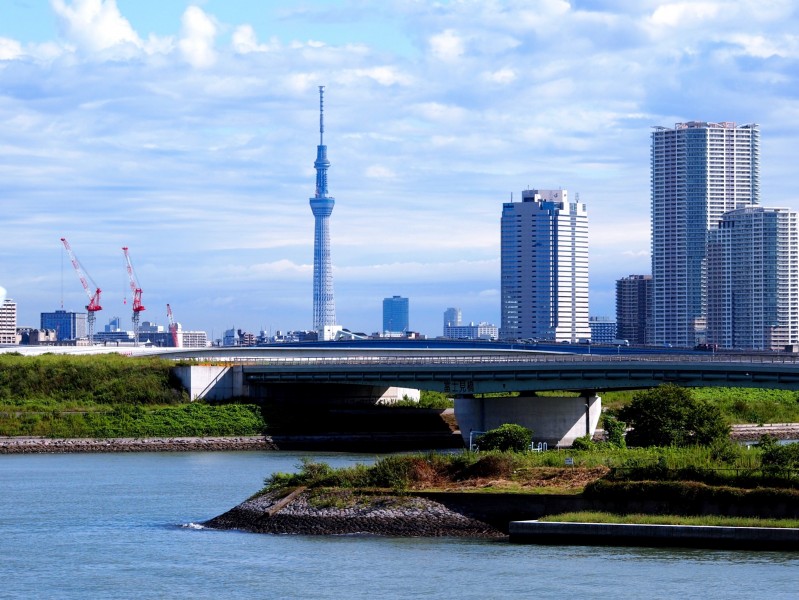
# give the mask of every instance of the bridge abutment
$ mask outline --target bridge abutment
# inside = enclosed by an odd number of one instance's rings
[[[550,447],[561,446],[570,446],[576,438],[587,435],[593,435],[597,427],[601,412],[601,398],[597,395],[588,395],[580,397],[545,397],[525,395],[514,397],[491,397],[485,398],[455,397],[455,416],[466,444],[468,445],[470,431],[487,431],[508,423],[521,425],[533,430],[533,439],[537,442],[546,442]]]

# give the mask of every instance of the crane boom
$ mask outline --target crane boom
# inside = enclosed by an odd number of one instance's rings
[[[177,324],[174,321],[173,315],[170,304],[167,302],[167,314],[169,325],[169,329],[171,336],[173,347],[181,347],[180,338],[178,334]]]
[[[140,312],[145,310],[141,300],[142,294],[142,290],[139,284],[129,256],[128,246],[122,248],[124,254],[126,266],[130,284],[130,288],[133,295],[132,318],[132,322],[134,326],[134,345],[138,347],[139,337],[139,330]]]
[[[62,237],[60,239],[64,246],[67,252],[74,269],[80,281],[89,300],[89,302],[86,308],[88,312],[87,320],[88,338],[91,345],[93,341],[94,326],[96,318],[96,312],[102,310],[102,306],[100,304],[101,290],[95,283],[90,276],[87,276],[81,264],[75,255],[67,239]],[[95,289],[93,294],[86,277],[91,281],[92,285]]]

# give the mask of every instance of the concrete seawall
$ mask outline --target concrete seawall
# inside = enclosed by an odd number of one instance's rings
[[[720,548],[739,548],[765,550],[799,550],[799,529],[759,527],[696,526],[672,525],[584,523],[525,521],[514,521],[509,524],[509,540],[513,543],[564,545],[572,544],[593,545],[664,546]]]

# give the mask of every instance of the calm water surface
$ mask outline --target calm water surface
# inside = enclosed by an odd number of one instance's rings
[[[234,506],[260,488],[264,478],[274,471],[293,471],[304,454],[272,452],[96,454],[0,456],[0,598],[421,598],[491,599],[508,597],[577,598],[799,598],[799,555],[788,553],[753,553],[730,551],[514,546],[504,542],[452,539],[411,539],[346,536],[338,537],[276,536],[205,530],[185,526],[210,518]],[[315,455],[337,466],[372,461],[374,457],[342,454]]]

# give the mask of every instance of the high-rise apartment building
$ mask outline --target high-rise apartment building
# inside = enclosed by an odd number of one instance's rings
[[[406,334],[409,330],[409,298],[395,296],[383,299],[383,330],[384,334]]]
[[[320,142],[317,148],[317,156],[314,166],[316,170],[316,185],[315,196],[310,199],[310,206],[315,219],[313,279],[313,325],[316,332],[331,331],[335,325],[336,319],[333,286],[332,265],[330,247],[329,221],[335,204],[334,198],[328,196],[327,173],[330,163],[327,157],[327,148],[323,141],[324,127],[323,113],[324,105],[323,100],[324,86],[319,86],[320,102]]]
[[[799,231],[796,212],[780,208],[749,207],[725,213],[717,229],[711,232],[707,253],[708,273],[707,290],[707,342],[723,348],[766,350],[783,350],[786,345],[799,343]]]
[[[575,342],[581,339],[590,339],[588,296],[588,219],[585,203],[569,202],[567,190],[524,190],[522,194],[522,201],[503,204],[501,223],[501,338],[510,340],[531,338]]]
[[[17,305],[12,299],[4,299],[0,305],[0,344],[19,344],[19,338],[17,334]]]
[[[695,345],[697,324],[704,320],[706,311],[706,247],[710,230],[715,228],[724,213],[759,202],[759,131],[757,125],[751,124],[738,126],[734,123],[685,122],[676,124],[675,128],[655,127],[651,137],[651,203],[653,300],[652,317],[652,343],[687,347]]]
[[[649,329],[651,321],[651,315],[653,280],[651,275],[632,275],[616,280],[616,310],[617,338],[627,340],[634,345],[645,345],[650,343]]]

